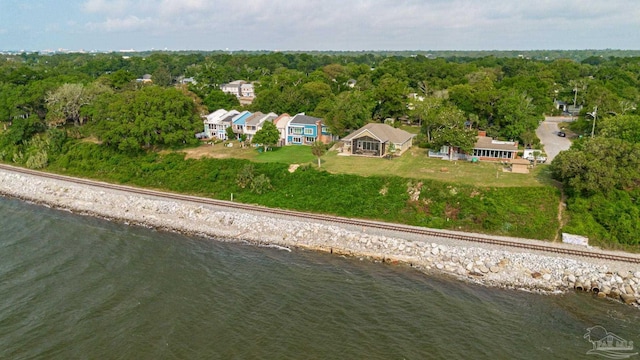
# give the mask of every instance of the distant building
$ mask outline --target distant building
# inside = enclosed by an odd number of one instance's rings
[[[229,83],[222,84],[220,88],[224,93],[231,94],[237,97],[242,105],[251,104],[255,96],[254,87],[253,83],[250,83],[243,80],[237,80]]]
[[[583,107],[581,106],[583,105],[578,106],[574,105],[568,105],[565,101],[555,100],[554,102],[555,108],[561,111],[562,113],[567,115],[578,116]]]
[[[144,74],[141,78],[136,79],[137,82],[146,83],[152,83],[152,75],[148,74]]]

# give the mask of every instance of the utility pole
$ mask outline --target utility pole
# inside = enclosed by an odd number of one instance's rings
[[[595,128],[597,116],[597,106],[595,106],[594,111],[591,113],[587,113],[593,117],[593,121],[591,135],[592,139],[594,136]]]

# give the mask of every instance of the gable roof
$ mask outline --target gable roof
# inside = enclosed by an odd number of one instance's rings
[[[282,114],[276,118],[275,118],[273,122],[278,126],[283,127],[287,126],[286,125],[292,117],[289,114],[285,113],[283,114]]]
[[[304,113],[299,113],[301,114],[297,114],[291,119],[290,124],[298,124],[311,125],[315,125],[319,120],[322,124],[322,120],[323,119],[305,115]]]
[[[265,115],[264,113],[258,111],[254,113],[245,119],[245,123],[248,125],[258,124],[260,121]]]
[[[216,120],[223,116],[224,114],[228,113],[227,110],[223,109],[219,109],[207,115],[206,116],[206,121],[211,122]]]
[[[232,110],[224,116],[220,121],[220,123],[224,123],[227,122],[232,123],[235,116],[239,114],[240,113],[236,110]]]
[[[233,123],[239,125],[244,125],[245,123],[246,118],[250,116],[251,114],[251,112],[247,111],[243,111],[243,112],[237,115],[233,118]]]
[[[278,118],[278,115],[274,113],[268,113],[264,119],[264,121],[274,122],[274,120]]]
[[[386,124],[378,123],[369,123],[344,138],[343,141],[350,141],[363,135],[367,132],[379,139],[382,142],[390,142],[396,144],[403,143],[416,136],[416,135],[403,130],[392,127]]]

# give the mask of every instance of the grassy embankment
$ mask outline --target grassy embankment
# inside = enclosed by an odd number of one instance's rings
[[[233,192],[236,201],[304,211],[335,214],[342,216],[366,218],[430,227],[550,240],[556,237],[559,191],[550,185],[543,165],[529,175],[502,173],[497,164],[485,163],[450,162],[425,158],[422,149],[415,149],[393,160],[343,157],[331,151],[322,158],[322,169],[317,169],[316,162],[308,147],[286,147],[263,153],[250,148],[228,148],[218,145],[186,150],[189,155],[203,158],[185,160],[183,153],[152,153],[136,156],[125,155],[87,142],[70,145],[64,153],[51,160],[48,170],[66,174],[228,200]],[[289,172],[290,164],[300,164],[295,172]]]

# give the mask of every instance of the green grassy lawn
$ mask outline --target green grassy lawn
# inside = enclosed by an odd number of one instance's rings
[[[528,186],[541,186],[550,184],[549,173],[542,171],[547,165],[539,165],[529,174],[522,174],[503,172],[503,167],[499,163],[487,162],[473,163],[465,161],[450,161],[428,158],[426,149],[420,149],[414,147],[399,157],[391,159],[339,156],[335,152],[331,152],[323,157],[323,169],[335,173],[341,173],[358,174],[363,176],[378,175],[394,175],[408,178],[421,179],[430,179],[447,182],[452,182],[473,185],[503,187]]]
[[[255,149],[250,149],[254,156],[251,160],[257,162],[274,162],[292,164],[316,163],[318,161],[311,152],[311,148],[308,146],[287,146],[283,147],[275,147],[266,152],[259,152]]]
[[[539,165],[528,174],[522,174],[503,172],[502,167],[499,163],[488,162],[472,163],[465,161],[450,161],[428,158],[426,149],[414,147],[399,157],[388,159],[372,158],[349,156],[339,156],[336,151],[330,151],[322,157],[322,169],[334,173],[340,173],[364,176],[379,175],[383,176],[390,175],[418,179],[429,179],[473,185],[503,187],[534,186],[548,186],[553,184],[548,169],[548,165]],[[313,166],[317,166],[316,158],[311,154],[310,146],[286,146],[261,153],[254,148],[228,148],[220,147],[216,148],[216,152],[219,156],[240,158],[263,163],[274,162],[290,164],[309,164]]]

